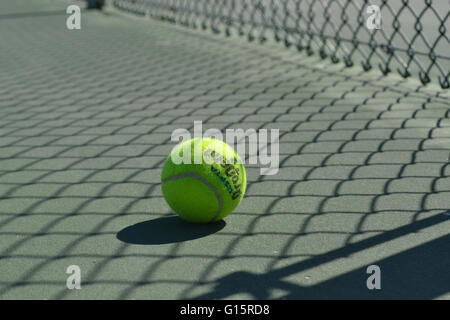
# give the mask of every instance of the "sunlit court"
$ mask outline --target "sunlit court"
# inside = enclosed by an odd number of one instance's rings
[[[1,0],[0,5],[0,300],[189,300],[174,313],[207,316],[250,314],[271,315],[272,308],[263,301],[288,300],[450,300],[450,5],[448,1],[421,1],[201,0],[122,0],[100,1],[36,0]],[[198,301],[257,302],[250,307],[202,305]]]

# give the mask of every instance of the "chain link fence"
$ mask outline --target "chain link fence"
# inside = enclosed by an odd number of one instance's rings
[[[428,299],[450,299],[450,220],[448,214],[450,206],[450,99],[448,90],[429,90],[395,77],[384,77],[351,70],[318,68],[318,58],[273,46],[245,45],[217,36],[217,41],[159,23],[148,24],[93,12],[84,13],[82,32],[69,32],[62,26],[67,2],[33,0],[0,1],[0,11],[15,19],[2,19],[0,67],[0,300],[18,299],[364,299]],[[245,199],[224,223],[189,227],[170,210],[161,193],[161,169],[173,147],[172,133],[181,127],[193,133],[195,121],[202,121],[203,129],[280,129],[279,172],[272,176],[260,176],[260,166],[246,163],[248,183]],[[365,287],[366,266],[376,263],[383,271],[382,289],[377,293]],[[72,264],[81,267],[81,290],[68,290],[66,269]],[[244,33],[257,37],[262,31],[242,26]],[[217,22],[219,32],[228,26]]]
[[[270,38],[282,43],[287,47],[293,46],[309,55],[317,53],[324,59],[328,58],[335,63],[343,62],[348,68],[359,63],[366,71],[377,68],[384,74],[397,71],[402,77],[417,76],[423,84],[438,82],[442,88],[450,88],[450,40],[448,33],[450,26],[450,5],[448,1],[440,0],[397,0],[393,1],[379,0],[245,0],[112,0],[113,5],[119,9],[196,28],[209,29],[216,33],[224,33],[228,36],[235,34],[246,37],[251,41],[264,42]]]

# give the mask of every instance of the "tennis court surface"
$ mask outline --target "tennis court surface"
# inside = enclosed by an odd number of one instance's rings
[[[365,72],[359,63],[349,68],[268,40],[264,45],[235,36],[229,37],[131,14],[111,8],[105,12],[86,10],[81,11],[81,30],[66,29],[68,2],[53,0],[8,0],[0,2],[0,219],[0,299],[450,299],[450,92],[435,82],[424,85],[415,76],[405,79],[394,73],[385,76],[375,69]],[[194,121],[202,121],[203,129],[279,129],[279,172],[274,175],[260,175],[260,165],[246,164],[248,184],[245,197],[237,209],[222,222],[204,225],[189,224],[174,215],[161,193],[161,168],[175,143],[171,141],[171,132],[182,127],[193,133]],[[81,270],[81,289],[67,289],[67,267],[75,265]],[[367,289],[368,266],[379,266],[382,289]]]

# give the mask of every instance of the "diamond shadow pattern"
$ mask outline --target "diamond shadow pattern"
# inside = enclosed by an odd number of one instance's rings
[[[0,298],[167,299],[203,298],[268,299],[330,298],[449,298],[448,245],[449,216],[442,214],[450,209],[450,129],[449,92],[408,79],[365,72],[357,67],[349,69],[270,44],[262,47],[234,38],[222,38],[168,24],[94,12],[84,13],[82,31],[67,31],[64,10],[61,15],[0,20],[2,43],[9,43],[0,50],[0,236]],[[259,175],[259,165],[248,165],[248,191],[241,205],[222,223],[207,228],[183,227],[167,206],[160,190],[160,170],[174,144],[169,138],[175,128],[192,129],[195,120],[203,121],[203,128],[280,129],[280,171],[274,176]],[[383,290],[377,293],[366,290],[366,266],[377,263],[383,272]],[[79,265],[82,271],[82,289],[72,291],[65,288],[67,265]]]

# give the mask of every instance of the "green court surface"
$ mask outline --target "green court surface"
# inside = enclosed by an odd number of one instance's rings
[[[149,19],[135,17],[112,10],[106,13],[82,11],[82,30],[67,30],[66,1],[8,0],[0,2],[0,237],[0,299],[450,299],[450,110],[450,93],[433,84],[423,87],[417,79],[404,79],[396,75],[382,76],[379,71],[364,72],[357,66],[349,68],[270,43],[262,45]],[[260,175],[260,165],[247,165],[248,187],[241,205],[224,221],[207,225],[186,224],[173,213],[162,196],[160,178],[162,165],[174,144],[170,135],[178,127],[193,131],[194,121],[202,121],[204,128],[280,129],[280,169],[276,175]],[[81,289],[68,290],[66,269],[73,264],[81,268]],[[378,265],[381,272],[381,290],[369,290],[366,285],[369,265]]]

